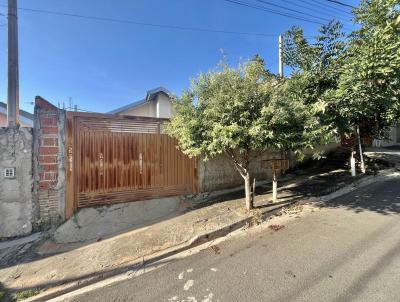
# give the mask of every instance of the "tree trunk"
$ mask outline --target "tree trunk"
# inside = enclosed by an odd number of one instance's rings
[[[245,185],[246,205],[246,209],[249,210],[253,209],[253,201],[251,197],[251,182],[250,173],[248,172],[247,171],[245,177],[244,175]]]

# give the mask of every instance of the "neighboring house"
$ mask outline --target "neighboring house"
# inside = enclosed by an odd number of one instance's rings
[[[145,98],[127,105],[108,112],[110,114],[134,116],[156,117],[159,118],[172,118],[172,100],[174,96],[170,91],[163,87],[159,87],[148,91]]]
[[[22,127],[33,127],[33,114],[30,113],[20,109],[19,111],[19,115],[20,123]],[[6,127],[7,125],[7,105],[6,103],[0,102],[0,127]]]

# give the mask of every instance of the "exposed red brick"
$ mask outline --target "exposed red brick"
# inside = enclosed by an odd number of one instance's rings
[[[44,172],[45,176],[44,174],[44,179],[47,180],[52,181],[56,181],[58,177],[58,173],[56,172]]]
[[[56,127],[44,127],[46,128],[42,128],[42,134],[58,134],[58,128]]]
[[[55,155],[46,155],[48,156],[43,155],[39,155],[39,159],[38,160],[40,164],[50,164],[57,163],[57,156]]]
[[[57,180],[58,174],[57,172],[40,172],[39,175],[40,181],[53,181]]]
[[[40,148],[39,146],[39,154],[42,155],[56,155],[58,152],[58,147],[41,146]]]
[[[39,96],[36,96],[35,99],[35,107],[49,111],[56,111],[59,109],[53,105],[49,102],[43,98]]]
[[[41,144],[41,146],[58,146],[58,139],[53,137],[49,137],[51,138],[43,138]]]
[[[56,164],[45,164],[41,166],[41,170],[44,172],[58,172],[58,165]]]
[[[42,128],[49,126],[57,126],[57,117],[55,116],[41,116],[40,119],[40,123]]]
[[[50,182],[40,182],[39,185],[39,189],[49,189],[50,187]]]

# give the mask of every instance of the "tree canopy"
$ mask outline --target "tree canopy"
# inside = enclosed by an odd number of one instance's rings
[[[302,97],[296,92],[295,83],[277,77],[265,69],[264,61],[257,55],[253,60],[241,64],[236,68],[230,67],[225,63],[193,80],[190,88],[183,93],[182,97],[174,101],[174,116],[166,128],[167,133],[176,138],[180,149],[189,156],[203,156],[205,160],[221,154],[229,158],[245,181],[247,208],[252,208],[250,197],[250,185],[252,177],[249,167],[254,154],[258,155],[267,150],[292,150],[299,154],[306,148],[310,148],[319,143],[327,137],[327,132],[322,129],[316,113],[324,109],[317,104],[313,105],[304,104]]]
[[[355,10],[355,21],[359,28],[347,37],[343,34],[340,23],[332,22],[322,27],[315,43],[311,43],[305,39],[302,30],[298,28],[294,28],[287,32],[285,36],[284,57],[285,63],[293,69],[292,77],[294,81],[299,81],[303,84],[299,88],[309,104],[318,102],[324,105],[326,109],[321,117],[322,121],[328,124],[333,123],[340,133],[347,133],[352,132],[355,125],[362,125],[366,134],[378,135],[380,131],[389,125],[398,121],[399,117],[400,71],[400,31],[399,0],[362,0],[359,8]]]

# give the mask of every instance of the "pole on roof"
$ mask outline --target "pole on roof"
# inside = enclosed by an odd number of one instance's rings
[[[19,124],[19,85],[18,50],[18,34],[17,11],[17,0],[8,0],[8,90],[7,119],[7,123],[9,127],[13,127]]]

